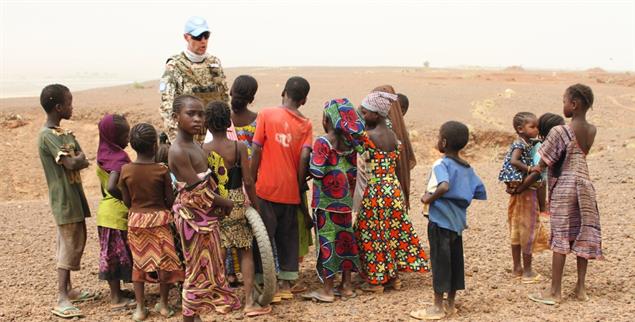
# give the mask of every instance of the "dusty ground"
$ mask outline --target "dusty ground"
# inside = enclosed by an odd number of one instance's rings
[[[346,96],[358,103],[369,90],[381,84],[390,84],[410,97],[411,105],[406,120],[412,131],[413,142],[419,161],[413,176],[413,199],[417,200],[423,188],[422,178],[427,174],[429,165],[438,155],[433,146],[437,129],[444,121],[452,119],[468,123],[473,130],[473,141],[465,153],[487,186],[489,197],[487,202],[475,202],[468,213],[469,229],[464,233],[467,289],[458,296],[459,314],[457,320],[635,321],[635,269],[634,265],[635,211],[630,205],[635,201],[632,191],[635,187],[635,77],[625,74],[607,74],[598,69],[582,72],[528,72],[515,68],[499,71],[377,68],[252,68],[227,70],[229,78],[248,72],[258,79],[260,86],[254,109],[277,104],[285,79],[293,75],[303,75],[312,85],[308,105],[302,109],[314,122],[317,135],[322,102],[329,98]],[[566,86],[577,82],[588,83],[596,94],[595,108],[587,115],[598,127],[598,138],[587,160],[598,194],[606,261],[591,262],[588,272],[589,302],[579,303],[570,298],[560,305],[549,307],[530,302],[525,295],[549,284],[524,286],[510,278],[511,261],[506,222],[507,197],[496,179],[502,155],[511,139],[511,116],[524,109],[539,114],[549,111],[561,113],[561,96]],[[48,205],[48,194],[36,147],[36,135],[45,118],[36,98],[0,99],[0,172],[4,178],[0,190],[0,266],[0,321],[55,320],[49,312],[55,300],[55,277],[54,262],[55,226]],[[274,307],[274,314],[259,320],[310,321],[409,320],[408,312],[432,302],[430,274],[405,274],[403,291],[389,291],[382,295],[362,295],[350,301],[331,304],[317,304],[296,299]],[[75,92],[73,119],[62,124],[74,131],[94,166],[82,172],[84,187],[95,210],[99,191],[94,167],[97,144],[97,121],[104,112],[124,112],[131,122],[146,121],[159,125],[157,82],[147,82],[144,88],[125,86]],[[107,285],[97,279],[98,244],[94,216],[88,220],[89,238],[81,272],[72,275],[75,285],[107,293]],[[129,320],[131,313],[110,313],[106,300],[80,305],[88,321]],[[565,296],[572,291],[575,281],[575,259],[568,257],[563,285]],[[301,279],[314,288],[318,285],[313,268],[315,261],[309,257],[302,266]],[[420,214],[420,207],[416,202],[411,217],[426,249],[425,220]],[[548,252],[535,257],[536,271],[550,277],[551,258]],[[210,315],[205,320],[241,319],[240,313],[223,317]],[[150,288],[152,307],[159,289]],[[154,314],[150,321],[160,321]]]

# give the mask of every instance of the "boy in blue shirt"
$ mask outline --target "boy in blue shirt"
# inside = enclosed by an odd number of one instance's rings
[[[469,134],[468,127],[457,121],[448,121],[441,126],[437,147],[444,156],[433,164],[429,186],[437,186],[432,193],[429,188],[420,201],[429,206],[428,215],[428,236],[430,247],[430,258],[432,266],[434,297],[434,305],[428,308],[411,312],[411,316],[418,319],[435,320],[456,314],[455,301],[456,291],[465,289],[462,232],[466,227],[466,210],[473,199],[486,200],[485,188],[481,180],[467,162],[459,157],[459,152],[468,144]],[[448,307],[443,307],[443,294],[448,292]]]

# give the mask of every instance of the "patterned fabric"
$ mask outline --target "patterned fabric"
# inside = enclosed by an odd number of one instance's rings
[[[173,216],[170,211],[166,209],[162,209],[164,210],[160,210],[149,212],[138,212],[130,211],[128,221],[128,226],[131,227],[144,228],[148,228],[167,225],[174,222]]]
[[[525,175],[526,174],[511,165],[511,157],[514,150],[519,149],[522,151],[520,161],[524,164],[528,166],[532,166],[531,146],[519,138],[519,139],[513,142],[510,147],[504,159],[502,168],[499,174],[498,180],[502,182],[522,182]]]
[[[182,298],[183,316],[190,316],[209,312],[213,309],[222,309],[225,305],[237,310],[240,306],[240,301],[229,286],[225,278],[223,261],[221,257],[220,230],[218,219],[210,214],[215,210],[213,193],[215,185],[210,177],[190,190],[180,189],[173,207],[176,217],[175,224],[180,235],[185,263],[185,275]]]
[[[574,131],[567,125],[555,127],[550,131],[539,152],[543,161],[549,166],[549,205],[551,229],[550,247],[555,252],[563,254],[573,253],[577,256],[589,259],[603,259],[601,241],[601,228],[595,190],[591,181],[586,160],[586,156],[577,143]],[[554,175],[554,166],[560,159],[564,157],[559,178]]]
[[[217,180],[219,193],[220,197],[228,198],[234,201],[234,208],[229,216],[223,216],[220,220],[220,234],[223,247],[228,248],[234,247],[241,248],[246,248],[251,247],[253,238],[252,232],[245,215],[245,196],[242,186],[237,189],[227,189],[226,186],[229,181],[229,171],[225,165],[224,160],[217,152],[213,151],[208,156],[208,165]]]
[[[365,124],[353,105],[347,98],[342,98],[340,99],[333,99],[324,103],[325,114],[330,117],[329,118],[334,129],[340,131],[347,140],[347,144],[354,141],[352,135],[359,135],[365,130]]]
[[[355,186],[355,182],[357,175],[357,154],[354,150],[344,151],[341,152],[334,149],[329,141],[324,135],[316,139],[313,146],[313,151],[311,155],[309,172],[315,179],[313,182],[313,197],[311,205],[312,209],[320,209],[332,212],[348,213],[352,211],[351,207],[353,202],[352,197]]]
[[[399,150],[388,152],[377,149],[375,145],[367,136],[362,135],[363,146],[369,153],[369,158],[366,166],[368,182],[362,201],[362,207],[356,221],[354,229],[360,252],[360,259],[365,277],[368,283],[374,285],[386,283],[397,276],[397,271],[422,272],[428,271],[428,258],[420,244],[419,239],[405,211],[404,203],[401,188],[395,173],[396,161],[399,156]]]
[[[131,252],[128,246],[128,235],[127,231],[97,226],[98,232],[100,248],[99,261],[99,279],[104,280],[119,280],[130,283],[132,275],[132,264],[133,264]]]
[[[243,142],[247,145],[248,149],[248,154],[250,158],[253,150],[252,145],[253,138],[256,130],[256,119],[252,123],[244,126],[235,126],[235,133],[236,131],[237,140]]]
[[[166,283],[174,283],[183,281],[184,274],[174,243],[174,238],[168,224],[164,225],[140,228],[136,227],[129,227],[129,242],[132,253],[133,261],[133,267],[132,280],[135,282]],[[159,270],[164,272],[162,277],[158,273]]]
[[[205,107],[210,101],[220,100],[229,103],[228,88],[224,72],[219,59],[213,55],[208,55],[205,60],[199,63],[195,63],[189,60],[183,52],[169,58],[166,63],[165,70],[160,80],[159,87],[161,94],[161,99],[160,112],[164,122],[164,129],[168,134],[170,141],[174,142],[176,135],[177,124],[172,117],[172,105],[175,98],[181,95],[188,94],[194,95],[203,100]],[[201,134],[197,139],[200,143],[203,140],[207,129],[203,128]]]
[[[326,211],[322,209],[314,209],[314,218],[316,230],[316,238],[319,244],[316,248],[317,254],[317,265],[318,275],[322,280],[333,277],[335,274],[347,271],[358,272],[360,265],[359,256],[358,258],[359,250],[354,234],[352,223],[352,216],[351,212],[342,213]]]
[[[387,117],[390,110],[393,102],[397,101],[398,96],[394,94],[379,91],[375,91],[368,94],[362,101],[361,105],[368,110],[379,114],[384,117]]]
[[[511,240],[511,245],[521,245],[521,251],[525,254],[530,254],[539,252],[548,249],[548,232],[540,220],[539,213],[539,209],[537,191],[532,189],[527,189],[521,193],[510,195],[510,199],[508,209],[508,222]]]

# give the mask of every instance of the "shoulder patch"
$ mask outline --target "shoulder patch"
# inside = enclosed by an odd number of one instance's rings
[[[160,92],[164,92],[166,90],[167,86],[165,82],[161,81],[159,84],[159,90]]]

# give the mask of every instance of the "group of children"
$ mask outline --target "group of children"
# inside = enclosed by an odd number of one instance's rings
[[[468,127],[457,121],[446,122],[439,130],[437,148],[444,156],[434,163],[422,202],[426,207],[430,253],[429,259],[408,216],[409,202],[409,172],[416,163],[403,119],[408,106],[407,96],[395,94],[390,86],[381,87],[368,94],[357,108],[345,97],[325,102],[322,123],[325,134],[313,140],[312,124],[299,110],[306,102],[311,85],[303,77],[291,77],[283,88],[281,105],[254,112],[247,107],[254,100],[258,85],[253,76],[237,76],[230,91],[231,105],[218,101],[205,105],[193,95],[178,96],[173,103],[173,115],[179,127],[176,139],[169,145],[159,140],[156,129],[146,122],[130,126],[123,115],[107,114],[100,120],[97,171],[102,193],[97,215],[100,250],[98,278],[108,281],[112,310],[134,307],[133,320],[142,321],[149,315],[144,296],[144,283],[160,283],[160,298],[153,311],[168,318],[176,313],[167,300],[171,285],[178,285],[184,321],[192,321],[211,311],[224,314],[241,307],[241,302],[228,280],[240,269],[244,290],[244,314],[249,317],[271,313],[271,305],[256,302],[254,289],[259,281],[260,255],[245,212],[251,206],[261,215],[274,251],[278,283],[273,302],[290,299],[299,291],[304,298],[326,303],[357,296],[351,275],[355,271],[364,279],[363,291],[381,293],[387,287],[397,290],[402,287],[399,272],[432,272],[435,305],[410,313],[414,318],[437,319],[454,314],[456,291],[465,289],[462,232],[467,227],[466,210],[473,199],[486,199],[485,187],[469,163],[459,156],[469,139]],[[565,92],[565,116],[574,118],[570,126],[563,126],[563,118],[548,113],[538,120],[530,113],[520,113],[513,120],[519,139],[512,144],[500,176],[510,194],[509,219],[515,272],[525,284],[540,281],[540,276],[531,270],[531,253],[546,248],[546,233],[538,214],[546,209],[541,181],[548,177],[551,226],[550,246],[554,251],[553,287],[549,294],[531,295],[530,299],[553,305],[559,298],[564,255],[571,251],[578,255],[579,269],[586,271],[586,259],[601,257],[597,208],[584,157],[592,144],[596,129],[583,118],[593,101],[589,87],[574,85]],[[56,84],[44,87],[40,99],[48,119],[38,138],[40,155],[49,187],[51,206],[57,225],[59,300],[52,313],[61,317],[81,316],[81,311],[72,303],[93,299],[96,294],[71,288],[70,270],[78,270],[86,239],[85,217],[91,216],[78,172],[89,164],[73,133],[60,127],[60,122],[72,116],[72,95],[66,86]],[[298,282],[300,262],[303,254],[302,236],[310,227],[315,229],[318,277],[324,286],[316,290],[303,290]],[[134,282],[134,300],[120,288],[120,282]],[[576,294],[585,298],[584,273],[580,274]],[[311,212],[306,202],[305,187],[312,178]],[[204,145],[195,139],[204,128],[210,132]],[[133,162],[124,149],[129,144],[137,152]],[[545,140],[538,149],[532,141],[539,135]],[[335,287],[336,275],[341,274],[341,283]],[[595,209],[595,217],[590,218],[587,212]],[[225,265],[226,259],[240,263]],[[447,292],[447,306],[442,303]]]

